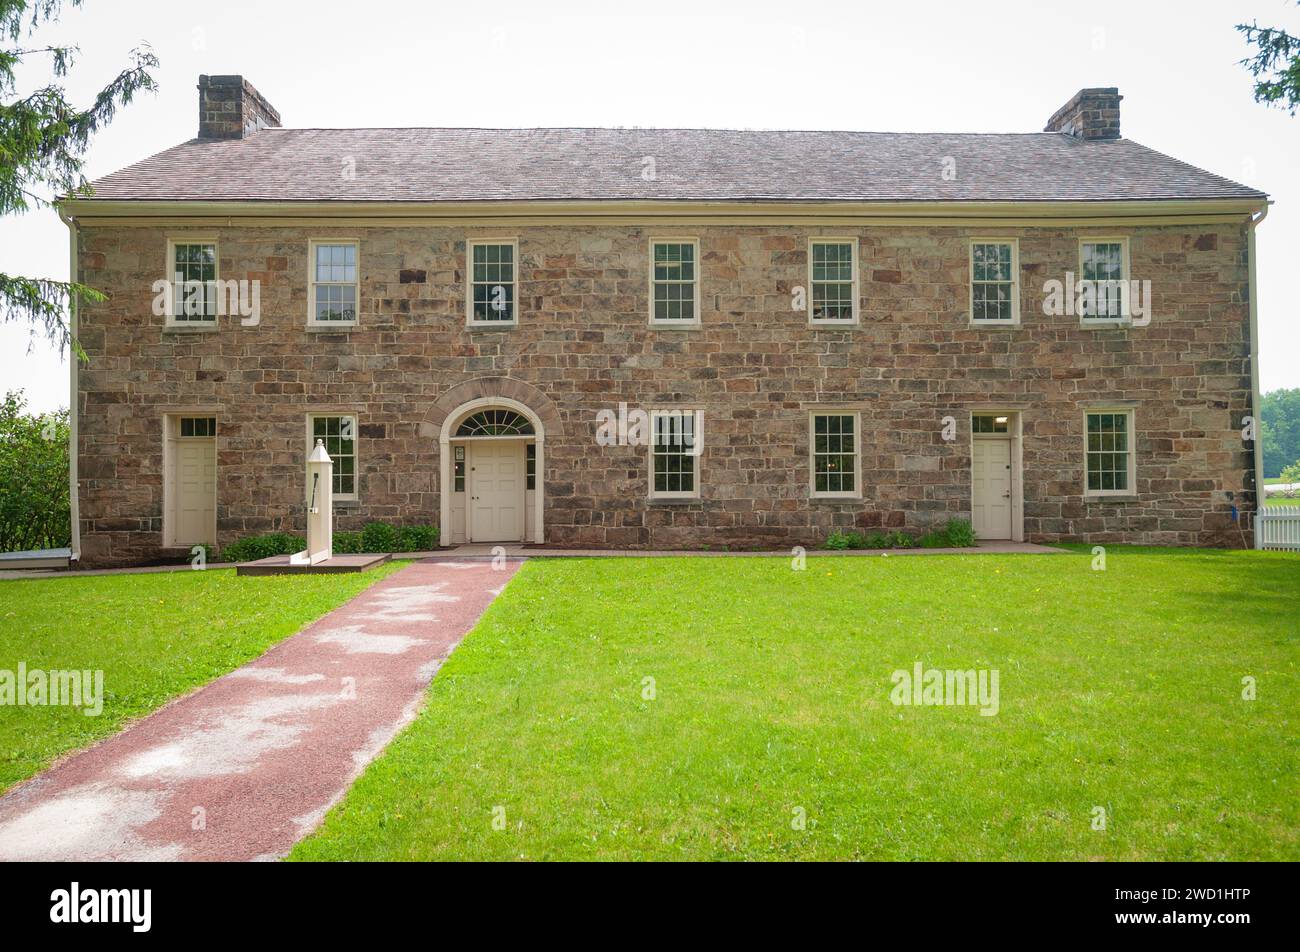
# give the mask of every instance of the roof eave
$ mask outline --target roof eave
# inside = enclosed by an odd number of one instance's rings
[[[1075,201],[819,201],[741,200],[736,201],[554,200],[451,202],[253,201],[169,201],[80,198],[65,200],[58,207],[84,224],[119,221],[229,219],[233,222],[336,219],[409,221],[548,222],[559,220],[634,221],[661,220],[780,221],[911,221],[1051,224],[1055,222],[1108,223],[1118,220],[1184,222],[1237,219],[1254,215],[1271,203],[1266,197]]]

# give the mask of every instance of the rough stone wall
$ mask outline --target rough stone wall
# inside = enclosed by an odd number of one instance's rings
[[[970,409],[1019,409],[1023,418],[1024,524],[1027,539],[1244,546],[1251,537],[1230,519],[1230,491],[1243,512],[1253,509],[1250,448],[1239,432],[1251,401],[1244,225],[1130,228],[1132,275],[1152,282],[1153,318],[1145,328],[1082,328],[1077,317],[1043,315],[1043,283],[1078,270],[1078,237],[1103,230],[1053,228],[674,226],[664,232],[700,238],[702,327],[692,330],[648,327],[647,240],[660,229],[623,226],[393,227],[216,227],[193,230],[219,239],[220,278],[261,281],[261,323],[252,328],[226,316],[215,333],[169,332],[150,306],[174,227],[87,227],[81,231],[81,280],[108,292],[109,300],[81,311],[81,339],[91,362],[80,371],[79,454],[83,558],[87,564],[122,564],[181,554],[160,549],[163,506],[162,415],[178,409],[210,408],[218,418],[218,544],[277,528],[302,530],[306,413],[335,410],[359,416],[360,504],[339,511],[338,528],[355,528],[372,519],[436,524],[439,516],[439,445],[426,421],[440,395],[476,377],[504,377],[536,386],[552,400],[563,426],[545,445],[546,541],[555,545],[731,548],[817,543],[834,527],[897,527],[918,530],[970,512]],[[704,409],[705,431],[700,501],[650,501],[646,448],[597,446],[597,412],[678,404]],[[862,323],[848,328],[811,327],[791,306],[791,288],[807,285],[807,238],[821,234],[859,238]],[[1094,501],[1083,498],[1083,407],[1092,400],[1136,403],[1137,492],[1129,499]],[[808,410],[819,405],[856,407],[862,415],[864,500],[810,500]],[[466,237],[518,237],[520,325],[504,330],[466,329],[464,280]],[[308,238],[360,238],[360,328],[327,334],[306,329]],[[1001,329],[968,325],[968,242],[971,235],[1019,237],[1022,324]],[[957,418],[957,440],[943,440],[942,417]]]

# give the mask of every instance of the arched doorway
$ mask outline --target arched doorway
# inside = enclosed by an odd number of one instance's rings
[[[523,403],[504,397],[485,397],[462,404],[447,416],[440,431],[441,543],[447,545],[466,543],[509,543],[534,542],[543,540],[543,503],[544,428],[539,416]]]

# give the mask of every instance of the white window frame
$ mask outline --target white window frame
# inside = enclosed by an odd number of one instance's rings
[[[813,326],[836,327],[854,326],[860,324],[860,302],[861,298],[860,285],[859,240],[855,237],[830,235],[809,238],[807,249],[807,291],[805,304],[808,316],[808,323]],[[814,318],[813,248],[818,244],[829,245],[849,244],[851,251],[851,271],[852,279],[851,302],[851,319]]]
[[[335,502],[354,502],[359,500],[359,492],[361,472],[360,461],[359,417],[355,412],[341,411],[317,411],[309,412],[306,417],[306,450],[308,457],[315,446],[314,423],[316,419],[332,418],[351,419],[353,426],[353,493],[334,493],[333,498]],[[305,481],[305,499],[310,498],[311,484]]]
[[[648,239],[648,314],[650,326],[658,328],[697,328],[701,326],[702,295],[701,284],[702,272],[700,242],[698,238],[690,237],[656,236]],[[656,244],[688,244],[693,247],[694,257],[694,277],[692,281],[693,295],[693,316],[692,320],[676,319],[667,319],[661,320],[656,318],[655,295],[656,280],[655,275],[655,248]],[[663,282],[674,284],[681,282]]]
[[[350,329],[359,326],[361,313],[361,267],[360,240],[351,238],[323,238],[309,239],[307,261],[308,278],[307,291],[307,328],[314,330],[327,330]],[[320,246],[344,246],[351,245],[355,248],[355,282],[317,282],[316,277],[316,249]],[[355,288],[355,298],[356,315],[353,321],[317,321],[316,316],[316,299],[315,290],[318,285],[327,286],[346,286],[350,284]]]
[[[171,289],[172,303],[165,316],[165,328],[195,331],[215,331],[218,327],[220,314],[219,296],[221,292],[220,277],[220,245],[216,236],[208,234],[187,235],[183,234],[169,235],[166,242],[166,257],[164,276]],[[177,320],[175,312],[178,301],[175,279],[175,248],[179,245],[212,245],[214,250],[214,304],[218,311],[211,319],[195,320]]]
[[[1018,237],[971,237],[968,243],[968,273],[969,293],[968,297],[969,321],[971,325],[985,327],[1012,327],[1019,326],[1021,322],[1020,299],[1021,290]],[[990,319],[977,319],[975,315],[974,289],[976,285],[973,248],[977,244],[988,244],[1009,245],[1011,249],[1011,316],[1010,320]],[[982,283],[1002,283],[1000,282],[978,282]]]
[[[467,240],[465,256],[465,308],[466,326],[478,329],[503,328],[515,327],[519,324],[520,300],[520,270],[519,239],[512,237],[503,237],[497,238],[488,237]],[[476,320],[474,314],[474,289],[473,252],[475,247],[494,246],[510,246],[512,250],[513,265],[511,286],[513,307],[510,320]]]
[[[674,408],[669,406],[651,410],[647,437],[648,453],[649,499],[660,501],[677,501],[696,500],[700,498],[702,475],[703,427],[703,410],[688,407]],[[694,415],[695,451],[684,454],[695,459],[693,487],[692,491],[657,491],[655,487],[655,438],[657,418],[668,415],[684,415],[689,413]]]
[[[1136,484],[1136,415],[1135,408],[1131,406],[1101,406],[1085,408],[1083,412],[1083,462],[1082,485],[1084,498],[1095,499],[1103,499],[1109,497],[1132,497],[1137,495]],[[1090,489],[1088,483],[1088,461],[1089,457],[1088,438],[1088,416],[1099,414],[1120,415],[1127,415],[1127,489]]]
[[[862,447],[861,416],[858,410],[827,408],[810,409],[808,417],[809,437],[809,496],[814,499],[863,499],[862,474]],[[817,491],[816,486],[816,417],[847,416],[853,418],[854,433],[853,458],[853,472],[855,489],[851,491]]]
[[[1119,244],[1121,248],[1121,274],[1120,281],[1131,281],[1130,242],[1128,236],[1083,236],[1078,239],[1077,251],[1078,255],[1078,267],[1076,285],[1076,296],[1079,283],[1084,281],[1084,245],[1089,244]],[[1132,324],[1132,314],[1125,314],[1118,316],[1089,316],[1079,313],[1080,326],[1116,326]]]

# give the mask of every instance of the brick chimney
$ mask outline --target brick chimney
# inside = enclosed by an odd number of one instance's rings
[[[1044,132],[1060,132],[1085,140],[1116,139],[1120,137],[1120,102],[1122,97],[1116,87],[1082,89],[1054,114],[1047,122]]]
[[[260,129],[281,126],[279,113],[255,88],[240,75],[200,75],[199,80],[199,137],[211,139],[242,139],[254,134]]]

